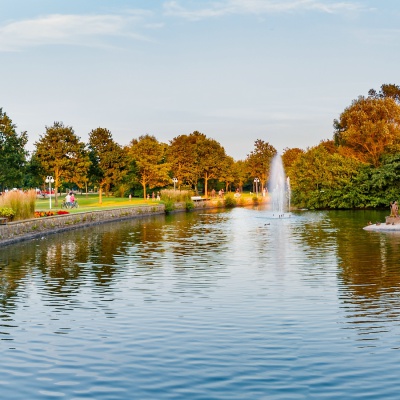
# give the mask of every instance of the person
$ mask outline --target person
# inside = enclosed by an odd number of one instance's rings
[[[72,191],[70,194],[70,201],[71,205],[74,204],[75,200],[74,194]]]
[[[160,193],[158,190],[157,195],[157,200],[160,201]]]
[[[396,217],[397,219],[398,215],[398,205],[397,201],[394,201],[392,208],[393,210],[394,217]]]
[[[68,192],[65,198],[65,203],[67,208],[69,208],[71,205],[71,197],[69,192]]]
[[[132,197],[131,193],[130,195],[129,193],[129,201],[131,201]]]

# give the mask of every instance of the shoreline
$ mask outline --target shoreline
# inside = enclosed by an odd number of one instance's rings
[[[77,213],[36,218],[26,220],[9,222],[4,225],[0,225],[0,247],[49,235],[71,230],[100,224],[137,218],[154,215],[166,214],[165,205],[160,203],[149,205],[139,205],[102,210],[78,212]],[[208,200],[207,201],[195,202],[193,211],[205,209],[218,209],[223,207],[220,201]],[[191,212],[186,209],[185,203],[174,203],[174,210],[169,213],[186,212]],[[261,199],[260,204],[265,203]],[[242,206],[250,206],[250,203]]]
[[[119,221],[147,216],[165,214],[165,208],[164,204],[136,206],[104,210],[88,211],[71,214],[49,216],[20,221],[10,222],[5,225],[0,225],[0,246],[3,246],[33,239],[40,237],[80,228],[111,222]],[[187,210],[176,207],[178,212]]]

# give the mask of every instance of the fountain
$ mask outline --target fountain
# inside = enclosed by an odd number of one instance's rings
[[[290,211],[290,197],[291,193],[290,186],[290,179],[286,178],[281,156],[277,153],[272,160],[271,164],[270,173],[268,184],[268,188],[270,196],[271,202],[271,206],[272,216],[278,218],[286,218],[291,216]]]

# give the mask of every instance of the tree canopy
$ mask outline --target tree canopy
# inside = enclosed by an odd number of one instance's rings
[[[27,151],[25,149],[28,139],[27,133],[23,132],[19,136],[16,132],[16,127],[6,113],[0,107],[0,188],[9,187],[19,187],[22,183],[24,176],[24,169],[26,162]]]
[[[75,183],[79,186],[84,181],[84,177],[87,175],[90,163],[89,157],[85,149],[85,143],[81,142],[79,137],[75,133],[72,127],[66,126],[61,122],[54,122],[53,126],[46,127],[46,133],[40,136],[39,140],[35,143],[36,149],[36,153],[45,174],[53,176],[54,180],[55,195],[55,203],[57,207],[57,192],[62,182],[68,182]]]

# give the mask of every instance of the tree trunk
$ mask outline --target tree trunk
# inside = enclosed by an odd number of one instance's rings
[[[102,186],[100,186],[99,189],[99,204],[102,204]]]

